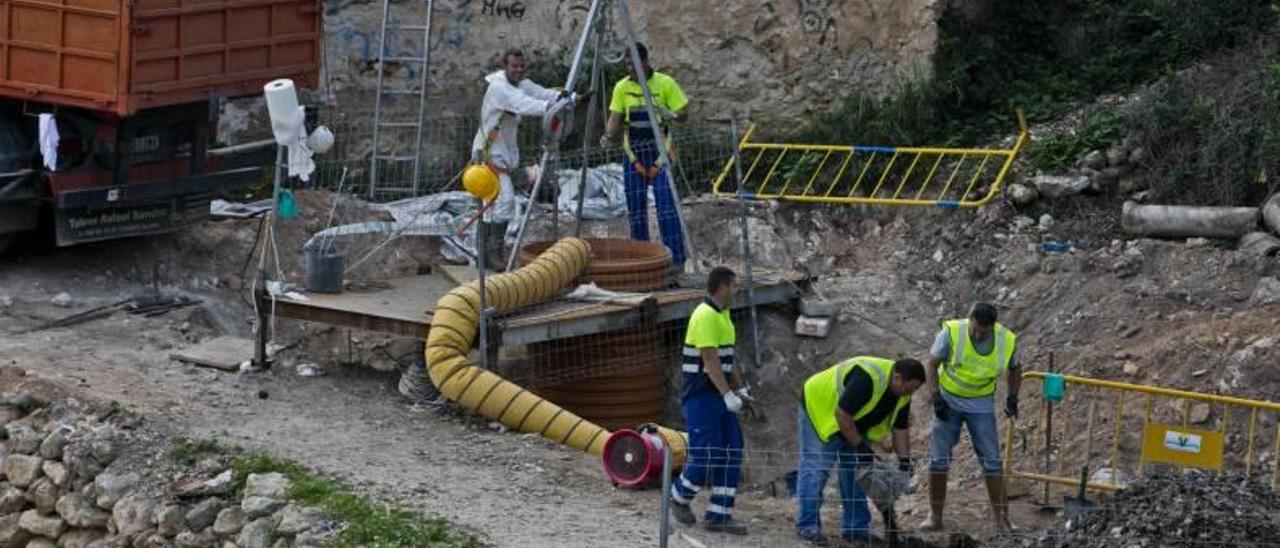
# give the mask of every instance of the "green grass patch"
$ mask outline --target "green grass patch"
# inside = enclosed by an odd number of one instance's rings
[[[375,503],[352,493],[335,481],[310,474],[295,462],[259,453],[252,453],[240,457],[233,464],[235,496],[240,498],[249,474],[279,472],[290,480],[289,499],[300,504],[324,509],[334,519],[344,522],[346,526],[331,545],[340,548],[354,548],[358,547],[381,548],[415,547],[430,548],[481,548],[489,545],[478,537],[443,519],[425,517],[405,509]]]
[[[233,446],[228,446],[216,440],[210,439],[188,439],[184,438],[177,441],[169,451],[168,456],[171,462],[183,466],[193,466],[205,458],[225,455],[238,450]]]
[[[1076,133],[1054,133],[1046,135],[1032,143],[1030,159],[1033,165],[1038,170],[1051,173],[1059,173],[1067,170],[1080,158],[1091,151],[1106,149],[1121,138],[1126,133],[1125,118],[1114,109],[1102,109],[1087,115],[1083,126]]]

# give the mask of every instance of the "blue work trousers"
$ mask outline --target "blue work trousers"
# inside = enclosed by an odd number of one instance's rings
[[[710,483],[712,490],[705,518],[712,521],[728,519],[732,513],[739,481],[744,443],[741,429],[737,416],[727,409],[720,395],[714,392],[706,392],[689,397],[682,405],[688,432],[688,455],[685,466],[677,479],[673,481],[671,496],[676,503],[688,505],[702,488]]]
[[[641,172],[628,158],[623,160],[625,191],[630,223],[631,239],[641,241],[650,241],[648,214],[648,188],[653,188],[658,223],[663,244],[671,251],[673,264],[682,265],[686,259],[684,239],[671,186],[670,170],[665,167],[658,170],[652,179],[647,178],[647,170],[658,162],[658,152],[650,147],[637,147],[636,158],[646,170]]]
[[[797,474],[797,496],[799,507],[796,522],[796,531],[799,536],[810,540],[822,536],[821,511],[824,489],[832,467],[836,469],[840,496],[843,506],[841,536],[853,540],[864,540],[868,538],[871,518],[867,498],[855,481],[857,464],[854,458],[855,451],[838,432],[825,444],[818,435],[805,408],[802,404],[797,411],[798,438],[800,449],[800,456]]]

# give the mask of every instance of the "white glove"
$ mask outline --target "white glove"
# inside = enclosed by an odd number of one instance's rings
[[[727,409],[734,413],[739,413],[743,406],[743,402],[737,393],[731,390],[732,391],[726,391],[723,395],[723,399]]]
[[[749,392],[749,387],[743,386],[736,391],[739,398],[746,402],[754,402],[754,399]]]

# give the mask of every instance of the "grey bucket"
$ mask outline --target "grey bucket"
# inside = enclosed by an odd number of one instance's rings
[[[324,249],[317,247],[304,248],[305,287],[308,291],[318,293],[341,293],[343,286],[343,275],[345,264],[345,252],[335,247],[329,247]]]

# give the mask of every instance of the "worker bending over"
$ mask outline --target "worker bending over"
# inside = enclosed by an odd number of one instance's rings
[[[870,514],[865,496],[854,480],[857,468],[871,464],[876,457],[871,446],[892,433],[893,448],[899,458],[899,470],[911,472],[909,427],[911,395],[925,383],[926,377],[924,366],[915,359],[892,360],[868,356],[856,356],[810,376],[803,385],[802,402],[798,410],[798,437],[800,448],[797,482],[798,511],[795,530],[802,539],[817,544],[825,544],[820,515],[824,488],[833,464],[836,468],[840,494],[843,506],[841,537],[848,541],[869,541]]]
[[[487,266],[500,271],[506,263],[503,251],[508,223],[516,216],[515,190],[510,174],[519,167],[517,132],[521,116],[543,116],[557,100],[573,101],[574,96],[570,92],[547,89],[526,78],[525,57],[520,49],[510,49],[503,54],[503,69],[484,77],[488,84],[481,107],[481,122],[471,148],[472,162],[485,163],[498,174],[500,191],[491,209],[487,211],[477,230],[485,230],[486,249],[476,251],[486,254]]]
[[[623,163],[624,179],[632,240],[650,241],[647,196],[652,185],[662,242],[672,252],[672,269],[682,271],[686,256],[684,241],[669,169],[661,164],[653,124],[661,124],[667,137],[666,146],[669,156],[673,154],[667,125],[673,121],[685,121],[687,117],[686,107],[689,101],[676,81],[667,74],[653,70],[649,63],[649,54],[645,45],[637,41],[636,46],[653,100],[658,120],[650,120],[643,91],[637,75],[638,70],[629,59],[625,62],[629,74],[614,86],[609,107],[610,114],[605,132],[601,138],[601,146],[609,146],[624,123],[626,127],[622,135],[622,146],[626,156]]]
[[[927,530],[942,529],[948,474],[952,459],[952,452],[959,439],[962,426],[966,426],[984,474],[996,525],[1000,532],[1011,531],[995,410],[996,380],[1008,374],[1005,414],[1012,418],[1017,416],[1021,377],[1016,355],[1017,336],[997,322],[997,309],[989,303],[976,303],[968,318],[944,321],[933,343],[928,371],[933,408],[930,443],[930,515],[923,527]]]
[[[747,526],[731,518],[739,479],[743,445],[743,434],[736,414],[742,410],[743,400],[751,400],[747,390],[742,387],[741,379],[734,366],[736,332],[730,316],[729,306],[737,289],[736,275],[726,267],[717,267],[710,272],[707,283],[708,297],[695,308],[689,320],[683,349],[682,370],[682,408],[688,431],[688,457],[680,476],[673,482],[670,494],[674,516],[681,524],[692,525],[697,521],[690,504],[698,492],[709,482],[712,488],[703,526],[708,530],[743,535],[747,533]]]

